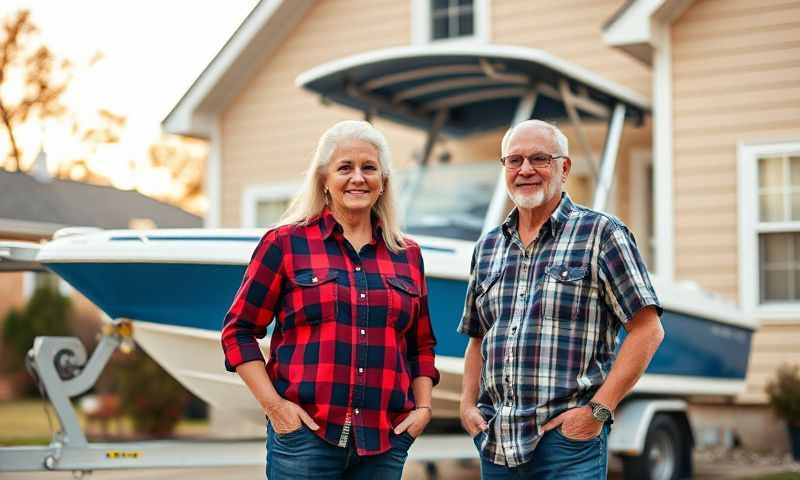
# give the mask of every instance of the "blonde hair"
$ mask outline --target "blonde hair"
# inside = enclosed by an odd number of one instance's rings
[[[372,207],[372,212],[381,223],[383,239],[390,251],[396,253],[405,248],[404,236],[400,230],[395,202],[395,196],[391,178],[391,155],[388,144],[383,134],[368,122],[348,120],[336,123],[321,136],[300,190],[294,198],[276,226],[295,224],[307,225],[310,220],[320,214],[326,205],[324,190],[326,169],[337,147],[344,143],[354,140],[364,141],[374,146],[378,152],[378,159],[381,169],[384,186],[383,192]]]

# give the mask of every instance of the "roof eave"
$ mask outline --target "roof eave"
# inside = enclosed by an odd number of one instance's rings
[[[257,72],[264,62],[282,42],[313,3],[313,0],[262,0],[254,8],[226,43],[190,87],[162,122],[163,129],[169,133],[207,139],[211,138],[216,118]]]
[[[647,65],[652,66],[654,50],[658,47],[659,40],[656,33],[660,25],[669,25],[681,15],[692,4],[693,0],[634,0],[625,4],[623,8],[613,16],[603,29],[603,37],[606,43],[627,53]]]

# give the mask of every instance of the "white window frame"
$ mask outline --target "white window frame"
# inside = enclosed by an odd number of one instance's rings
[[[785,141],[783,142],[760,142],[738,143],[738,177],[739,197],[738,201],[739,223],[739,293],[740,303],[745,311],[764,321],[782,323],[797,323],[800,319],[800,302],[772,303],[768,305],[760,304],[760,275],[758,252],[758,233],[775,232],[800,232],[800,222],[790,222],[762,224],[758,222],[759,203],[758,192],[758,158],[771,155],[784,155],[794,152],[800,152],[800,141]]]
[[[474,31],[473,35],[446,39],[433,40],[431,37],[431,0],[412,0],[412,5],[411,12],[412,44],[416,45],[433,44],[440,44],[489,43],[489,28],[490,24],[489,17],[489,0],[475,0],[473,5]]]
[[[301,185],[299,182],[283,182],[285,183],[254,185],[245,188],[242,194],[241,207],[241,217],[240,221],[243,228],[260,228],[257,224],[257,206],[258,202],[266,200],[283,200],[292,198],[297,192]]]

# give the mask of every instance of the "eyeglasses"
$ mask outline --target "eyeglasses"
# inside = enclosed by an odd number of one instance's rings
[[[552,160],[562,158],[569,158],[563,155],[555,156],[547,153],[539,152],[529,156],[525,156],[520,154],[513,154],[500,158],[500,163],[510,170],[516,170],[522,167],[526,158],[533,168],[541,168],[548,167]]]

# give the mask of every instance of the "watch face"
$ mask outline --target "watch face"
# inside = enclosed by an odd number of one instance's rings
[[[605,422],[612,416],[609,410],[601,405],[596,404],[592,406],[592,414],[594,418],[601,422]]]

